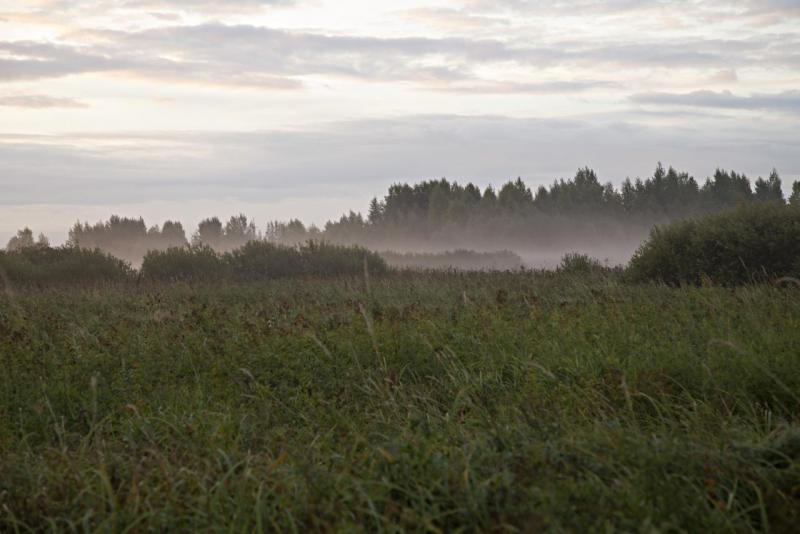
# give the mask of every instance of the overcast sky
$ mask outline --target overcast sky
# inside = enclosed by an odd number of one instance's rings
[[[594,167],[604,182],[649,175],[659,160],[704,180],[718,166],[764,176],[776,166],[787,189],[800,175],[800,0],[400,0],[0,0],[0,242],[25,224],[62,241],[68,226],[79,219],[94,222],[113,213],[143,217],[152,224],[174,217],[192,228],[201,217],[246,212],[260,224],[293,216],[319,224],[349,209],[364,210],[370,197],[382,195],[389,183],[443,177],[485,185],[520,176],[533,186],[571,175],[581,166]]]

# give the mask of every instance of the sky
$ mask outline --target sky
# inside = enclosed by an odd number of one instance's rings
[[[351,209],[365,210],[370,197],[383,195],[391,183],[444,177],[494,186],[520,176],[533,187],[572,176],[578,167],[592,166],[603,180],[618,184],[626,177],[650,176],[658,161],[703,179],[720,167],[763,177],[776,167],[787,190],[800,176],[800,13],[799,0],[403,0],[0,0],[0,241],[4,242],[18,229],[26,225],[60,243],[75,220],[95,222],[113,214],[144,217],[148,225],[179,218],[191,232],[201,218],[246,213],[259,224],[296,217],[319,226]]]

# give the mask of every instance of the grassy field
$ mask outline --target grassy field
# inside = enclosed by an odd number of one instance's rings
[[[676,288],[625,285],[608,275],[399,273],[369,279],[309,279],[214,287],[152,285],[8,292],[0,299],[0,530],[156,530],[249,531],[253,530],[486,531],[792,531],[800,520],[800,289],[771,286]]]

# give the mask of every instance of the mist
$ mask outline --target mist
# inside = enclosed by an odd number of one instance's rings
[[[189,233],[180,221],[170,220],[149,227],[143,218],[110,217],[107,221],[75,223],[69,230],[66,246],[99,250],[126,261],[137,269],[149,251],[161,251],[177,247],[207,247],[220,254],[231,252],[254,240],[292,246],[313,242],[360,246],[383,254],[388,264],[400,268],[440,268],[505,270],[519,268],[554,269],[566,254],[575,252],[587,255],[608,266],[625,265],[655,226],[749,203],[786,201],[783,182],[774,168],[766,177],[752,180],[742,173],[718,169],[701,185],[692,175],[658,163],[651,178],[624,181],[620,188],[601,182],[596,172],[587,167],[578,170],[573,178],[556,180],[548,187],[541,186],[534,192],[522,179],[507,182],[496,190],[490,186],[482,190],[471,182],[464,185],[444,179],[392,184],[383,198],[374,197],[364,213],[351,211],[321,227],[307,224],[296,218],[259,225],[244,212],[224,220],[214,216],[205,218]],[[32,243],[32,231],[25,227],[9,243],[9,250],[23,242],[35,247],[49,241],[42,235],[38,244]],[[800,202],[800,181],[793,182],[788,200],[792,204]]]

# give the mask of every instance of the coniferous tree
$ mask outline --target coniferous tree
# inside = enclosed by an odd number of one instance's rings
[[[520,211],[530,206],[533,200],[532,193],[519,176],[515,181],[504,184],[497,196],[498,205],[503,209],[510,212]]]
[[[767,180],[765,180],[760,177],[755,181],[755,200],[763,202],[773,202],[778,201],[783,202],[784,200],[781,181],[776,169],[773,169],[770,174]]]
[[[793,182],[792,191],[789,200],[790,205],[800,207],[800,180]]]
[[[377,200],[378,199],[374,197],[371,201],[369,207],[368,216],[368,220],[370,224],[375,225],[380,223],[383,219],[385,205]]]

